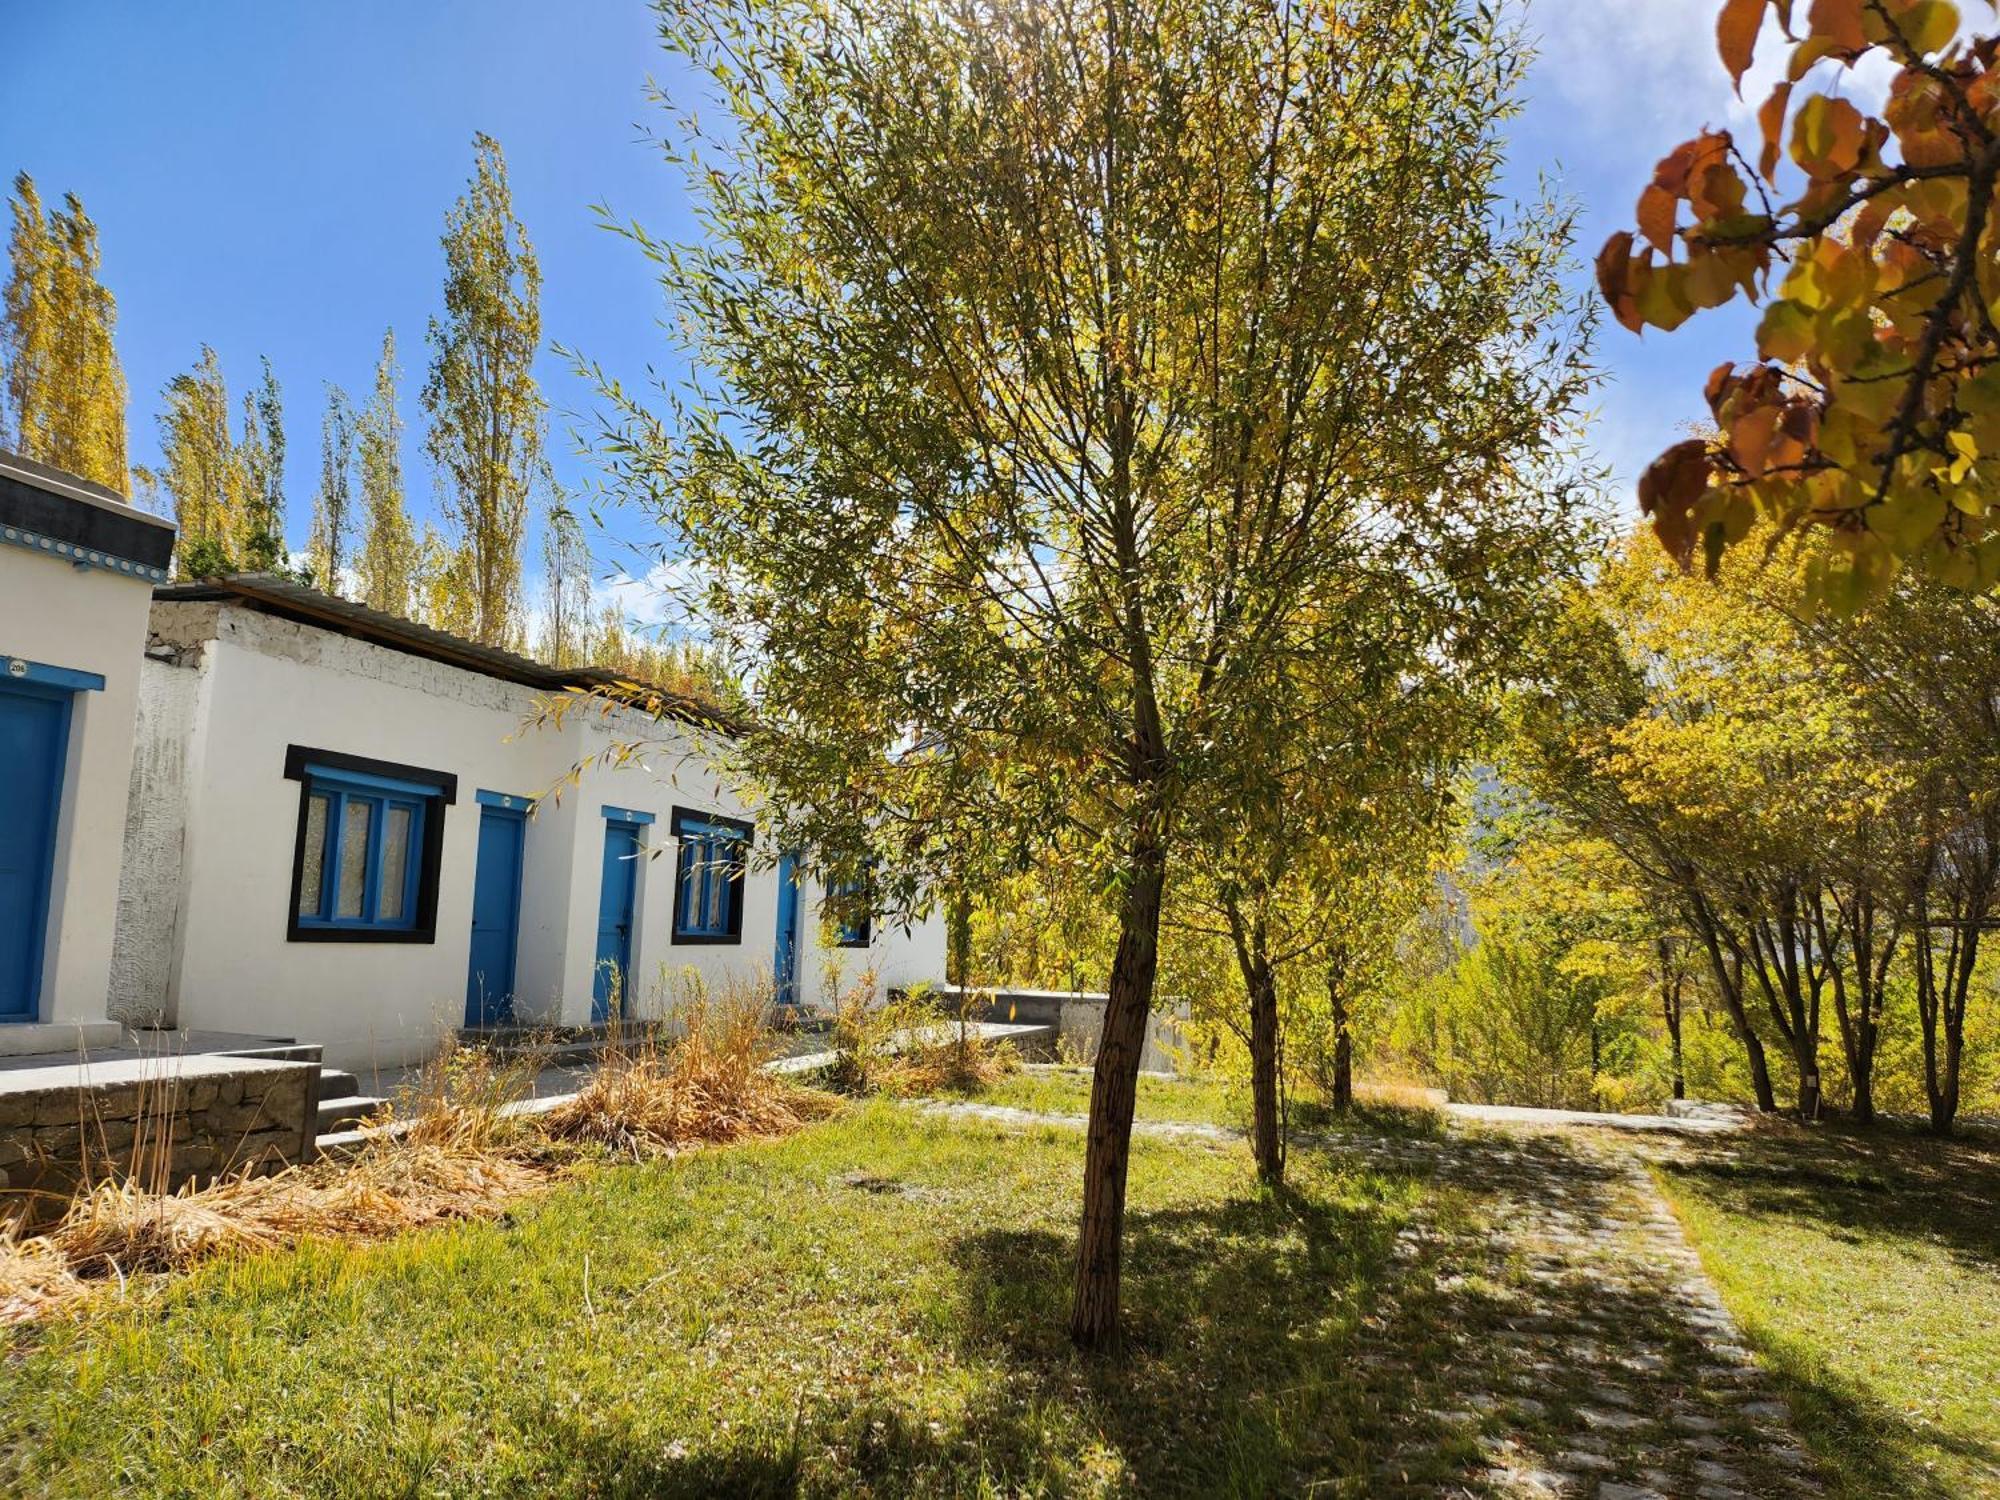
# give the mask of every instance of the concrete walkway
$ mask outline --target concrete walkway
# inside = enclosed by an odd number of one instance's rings
[[[1823,1492],[1789,1419],[1644,1166],[1640,1136],[1623,1139],[1587,1128],[1632,1118],[1544,1111],[1454,1112],[1452,1127],[1438,1137],[1345,1135],[1293,1140],[1293,1149],[1347,1156],[1385,1174],[1424,1178],[1434,1187],[1392,1247],[1397,1274],[1356,1335],[1366,1391],[1359,1419],[1372,1454],[1368,1494],[1386,1496],[1588,1497],[1592,1500],[1738,1500],[1816,1496]],[[1080,1129],[1083,1117],[929,1100],[912,1108],[1011,1127]],[[1148,1120],[1134,1124],[1143,1136],[1221,1144],[1240,1142],[1243,1132],[1216,1125]],[[1655,1117],[1681,1134],[1676,1151],[1727,1150],[1694,1122]]]

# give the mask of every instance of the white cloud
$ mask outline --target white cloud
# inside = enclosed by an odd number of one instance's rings
[[[634,627],[649,630],[663,629],[670,635],[705,636],[707,632],[699,613],[704,574],[698,564],[684,558],[659,560],[637,577],[625,569],[597,581],[593,587],[593,609],[600,612],[609,603]]]
[[[1790,49],[1774,18],[1768,18],[1739,100],[1718,56],[1714,31],[1721,0],[1527,0],[1519,7],[1538,52],[1528,89],[1540,102],[1561,102],[1577,112],[1580,124],[1591,130],[1656,138],[1650,127],[1665,124],[1674,128],[1666,139],[1681,140],[1702,124],[1742,132],[1755,130],[1755,110],[1786,70]],[[1838,90],[1866,110],[1880,109],[1894,67],[1877,51],[1852,71],[1825,64],[1814,78],[1839,79]]]

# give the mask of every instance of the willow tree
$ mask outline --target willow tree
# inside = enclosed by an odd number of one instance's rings
[[[1325,607],[1370,567],[1410,567],[1439,616],[1467,609],[1509,573],[1514,542],[1569,525],[1570,492],[1551,478],[1588,373],[1561,279],[1569,222],[1542,204],[1503,224],[1495,204],[1499,135],[1526,54],[1502,22],[1463,0],[883,0],[662,0],[663,36],[711,81],[724,110],[712,134],[684,109],[677,144],[707,234],[679,248],[630,232],[664,263],[698,373],[662,417],[624,393],[606,453],[665,520],[663,544],[698,582],[703,616],[754,672],[762,727],[735,751],[766,792],[779,845],[832,867],[866,841],[880,858],[876,903],[890,917],[949,885],[952,845],[1081,851],[1119,926],[1090,1107],[1071,1337],[1089,1347],[1116,1339],[1129,1132],[1170,874],[1205,849],[1243,782],[1295,748],[1267,738],[1278,659],[1344,649]]]
[[[443,486],[445,512],[454,524],[469,598],[470,634],[487,644],[510,645],[518,641],[523,621],[521,549],[529,491],[541,468],[546,407],[531,368],[540,344],[539,265],[522,223],[514,217],[503,152],[497,141],[482,134],[475,136],[475,171],[466,191],[448,215],[443,241],[446,260],[445,315],[429,324],[433,360],[421,400],[431,423],[425,443]]]
[[[125,380],[114,349],[115,300],[98,278],[100,259],[96,227],[74,194],[65,195],[62,208],[46,211],[32,178],[23,172],[15,177],[6,287],[0,305],[0,438],[25,456],[61,468],[124,494],[128,488]]]

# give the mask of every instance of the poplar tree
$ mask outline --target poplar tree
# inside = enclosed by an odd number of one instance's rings
[[[261,383],[255,393],[246,393],[243,403],[244,436],[239,451],[243,500],[236,554],[242,568],[270,572],[288,567],[289,553],[285,537],[285,505],[283,482],[285,455],[281,391],[268,358],[263,358]]]
[[[585,660],[590,642],[591,557],[579,518],[559,494],[547,513],[544,534],[544,555],[546,578],[543,637],[540,648],[543,660],[557,667],[577,665]]]
[[[393,329],[386,329],[369,400],[355,425],[361,493],[363,537],[357,564],[360,603],[400,618],[413,615],[420,553],[406,505],[401,456],[402,423],[398,412],[396,351]]]
[[[444,505],[466,565],[452,572],[470,591],[468,612],[474,638],[496,646],[516,643],[522,627],[522,541],[529,491],[542,466],[545,408],[532,368],[540,342],[539,266],[524,228],[513,214],[503,153],[498,142],[481,133],[475,136],[475,169],[467,191],[448,215],[442,242],[446,257],[445,314],[428,327],[433,359],[421,401],[431,423],[425,444],[443,485]]]
[[[321,438],[321,479],[315,498],[307,565],[314,585],[334,595],[342,592],[348,535],[354,527],[352,481],[355,458],[356,417],[350,399],[338,385],[328,384]]]
[[[168,494],[178,527],[177,556],[182,576],[199,577],[229,572],[235,567],[237,542],[243,531],[245,489],[241,458],[230,432],[228,391],[215,349],[204,344],[194,370],[171,377],[163,392],[165,407],[157,419],[164,463],[145,477]]]
[[[1569,218],[1544,204],[1507,223],[1494,212],[1500,136],[1526,54],[1509,26],[1467,0],[1008,0],[896,0],[861,11],[804,0],[665,0],[663,35],[713,82],[725,122],[677,121],[706,239],[670,247],[631,233],[667,266],[697,372],[668,425],[612,387],[622,418],[606,448],[624,486],[658,507],[670,556],[697,564],[705,620],[757,673],[760,729],[726,749],[765,791],[776,844],[828,869],[878,854],[881,909],[908,913],[950,886],[956,852],[988,845],[1076,860],[1105,894],[1119,932],[1092,1092],[1070,1333],[1087,1348],[1116,1341],[1128,1147],[1169,879],[1214,849],[1246,786],[1314,760],[1314,741],[1267,734],[1287,662],[1347,648],[1330,621],[1362,578],[1405,569],[1439,652],[1506,622],[1489,606],[1547,563],[1546,537],[1578,529],[1566,455],[1588,374],[1578,313],[1563,286]]]
[[[126,495],[128,489],[125,380],[114,349],[115,300],[98,279],[100,261],[96,227],[74,194],[65,195],[64,208],[46,214],[32,178],[24,172],[15,177],[8,279],[0,307],[0,361],[5,377],[0,389],[0,437],[25,456],[65,470]]]

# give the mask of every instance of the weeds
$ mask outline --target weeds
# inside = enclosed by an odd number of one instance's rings
[[[717,995],[691,980],[676,1015],[667,1023],[623,1033],[579,1092],[540,1118],[541,1129],[554,1140],[599,1146],[621,1156],[641,1157],[675,1150],[688,1145],[783,1134],[830,1112],[828,1097],[769,1072],[766,1065],[777,1055],[769,1025],[769,997],[748,987],[731,985]]]
[[[886,1004],[877,1005],[875,975],[867,972],[841,997],[835,1013],[833,1087],[844,1093],[904,1095],[943,1092],[975,1092],[1020,1069],[1020,1059],[1010,1044],[989,1042],[969,1018],[970,1002],[963,1002],[956,1013],[947,1013],[928,991],[917,990],[892,997]]]

